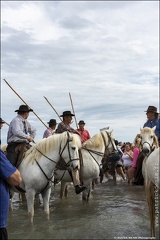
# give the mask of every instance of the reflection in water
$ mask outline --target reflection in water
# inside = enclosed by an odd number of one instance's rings
[[[58,185],[53,189],[50,202],[50,208],[51,216],[49,221],[47,220],[43,209],[43,205],[35,205],[35,210],[34,225],[30,224],[27,213],[27,207],[26,203],[22,203],[17,199],[17,195],[15,196],[14,205],[14,211],[9,213],[8,226],[9,239],[110,239],[136,237],[150,237],[149,222],[148,210],[145,198],[144,187],[142,186],[130,186],[124,182],[120,182],[114,187],[112,180],[97,186],[91,194],[91,197],[89,202],[85,204],[82,203],[81,196],[74,193],[74,188],[71,186],[69,190],[69,194],[68,198],[60,199],[59,196],[59,190],[60,186]]]

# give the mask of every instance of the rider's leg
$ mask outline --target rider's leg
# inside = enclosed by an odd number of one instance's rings
[[[75,187],[75,191],[77,195],[78,194],[87,188],[85,187],[80,185],[79,170],[76,168],[71,171],[73,180],[73,183]]]

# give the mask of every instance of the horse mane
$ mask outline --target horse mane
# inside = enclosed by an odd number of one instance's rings
[[[102,140],[103,142],[102,136],[100,131],[99,133],[98,133],[91,138],[86,141],[82,144],[82,147],[87,148],[100,148],[98,147],[102,146]]]
[[[153,137],[153,147],[158,148],[159,146],[158,139],[156,135],[155,134],[154,130],[153,129],[148,127],[145,127],[139,130],[142,132],[139,134],[146,134],[154,136]]]
[[[29,162],[37,160],[37,162],[40,158],[42,154],[41,153],[45,154],[43,155],[47,155],[47,154],[50,150],[54,150],[59,148],[61,143],[62,142],[66,143],[67,139],[68,139],[67,132],[64,132],[60,134],[55,134],[47,138],[44,138],[39,140],[26,152],[24,157],[23,160],[27,158],[30,154],[30,158]],[[70,133],[70,137],[74,144],[80,148],[81,146],[81,142],[80,137],[76,134]]]

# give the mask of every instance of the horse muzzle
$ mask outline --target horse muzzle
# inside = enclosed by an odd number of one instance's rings
[[[142,152],[143,152],[145,156],[146,154],[146,156],[150,154],[150,150],[147,148],[143,148]]]

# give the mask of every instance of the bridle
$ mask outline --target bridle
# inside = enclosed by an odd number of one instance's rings
[[[62,143],[60,144],[59,155],[60,157],[58,162],[55,161],[47,156],[43,153],[37,148],[35,149],[40,153],[46,158],[50,161],[55,163],[57,168],[59,168],[60,166],[60,168],[64,170],[68,170],[69,167],[71,162],[75,161],[76,160],[80,160],[80,158],[71,158],[71,154],[69,146],[69,143],[73,140],[70,137],[69,132],[67,132],[67,140],[63,148],[62,147]],[[47,188],[50,182],[54,183],[54,181],[52,179],[54,175],[54,171],[53,174],[50,178],[49,178],[40,165],[35,158],[35,161],[46,178],[48,182],[47,183],[43,190],[40,193],[44,192]],[[66,163],[63,157],[62,156],[63,153],[66,147],[68,148],[69,159],[70,160]],[[59,166],[58,165],[59,163]]]
[[[143,145],[141,142],[142,150],[143,152],[143,148],[144,144],[148,144],[149,146],[149,154],[145,154],[148,155],[149,155],[155,150],[155,146],[151,145],[149,142],[145,141],[144,140]]]
[[[69,135],[69,133],[67,130],[67,135],[68,137],[66,143],[61,151],[61,144],[60,147],[59,151],[60,159],[58,162],[60,162],[62,159],[63,163],[65,163],[64,166],[65,169],[63,170],[68,170],[68,168],[71,162],[72,164],[73,161],[80,160],[80,158],[71,158],[70,147],[69,149],[69,144],[72,140]],[[66,147],[68,148],[69,160],[66,164],[64,160],[62,156],[62,155]]]
[[[109,140],[107,145],[105,137],[102,131],[101,134],[104,144],[105,148],[104,152],[95,151],[95,150],[84,147],[83,146],[80,150],[81,152],[81,149],[87,150],[88,152],[91,156],[98,166],[100,169],[100,165],[93,154],[95,154],[99,156],[103,157],[110,143],[111,143],[114,150],[114,146],[113,143],[111,139],[111,135],[107,132],[106,133],[108,137]],[[63,178],[67,169],[63,172],[63,173],[61,177],[58,182],[60,182]],[[81,157],[80,161],[84,162],[83,161],[83,158]],[[58,168],[55,170],[55,172],[60,169]],[[110,155],[113,153],[108,154]]]
[[[110,144],[111,143],[114,150],[114,146],[112,141],[111,136],[107,131],[106,133],[107,135],[109,140],[108,143],[109,144],[106,144],[106,140],[102,131],[101,134],[104,144],[105,148],[104,152],[101,152],[86,148],[87,147],[82,147],[82,149],[84,149],[88,151],[88,152],[92,157],[97,164],[98,164],[98,165],[100,169],[100,164],[98,163],[96,159],[93,155],[94,154],[99,155],[97,156],[101,156],[103,157],[105,153],[106,152],[108,147]],[[111,153],[110,153],[109,156],[113,154]]]

